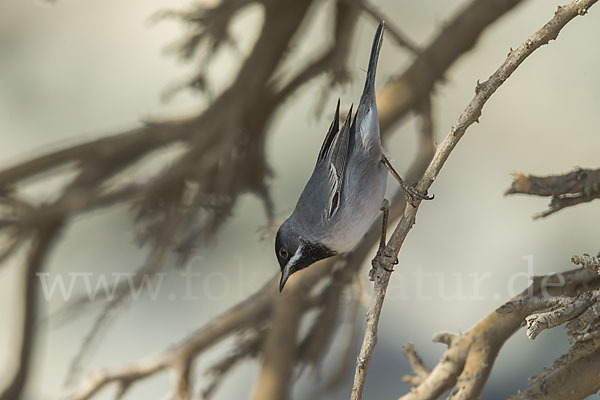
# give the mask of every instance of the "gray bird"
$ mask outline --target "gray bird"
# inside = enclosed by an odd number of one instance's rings
[[[275,250],[281,270],[280,292],[292,274],[322,259],[352,250],[365,234],[380,212],[384,199],[389,163],[383,154],[382,150],[374,84],[378,59],[384,33],[384,22],[380,22],[375,34],[364,88],[354,120],[351,122],[352,106],[342,126],[339,130],[339,99],[336,108],[335,115],[321,148],[313,172],[300,197],[292,214],[281,226],[276,235]],[[408,190],[410,197],[429,198],[412,191],[401,182],[403,189]]]

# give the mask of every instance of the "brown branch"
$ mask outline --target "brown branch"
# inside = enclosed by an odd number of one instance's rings
[[[403,346],[402,349],[413,371],[414,375],[406,375],[402,377],[403,382],[405,382],[413,386],[416,386],[422,383],[429,375],[430,371],[425,365],[422,359],[418,354],[414,345],[410,344],[407,346]]]
[[[420,51],[417,45],[405,34],[399,29],[390,22],[386,21],[386,30],[392,37],[396,41],[398,45],[405,48],[417,56],[420,52]],[[371,4],[368,0],[360,0],[359,3],[360,7],[378,23],[386,19],[383,13],[380,12],[375,5]]]
[[[289,289],[286,286],[286,295],[276,302],[272,318],[271,328],[265,338],[263,351],[264,357],[253,398],[257,400],[286,399],[292,386],[291,381],[296,359],[298,358],[297,348],[298,334],[301,319],[304,307],[298,305],[298,301],[302,301],[302,292],[306,289],[299,280],[293,280]]]
[[[317,111],[322,110],[329,91],[336,85],[350,80],[350,74],[348,70],[348,61],[354,37],[355,29],[359,15],[359,10],[355,3],[358,0],[337,0],[335,14],[335,22],[333,26],[333,40],[327,49],[316,59],[308,64],[297,74],[282,85],[278,85],[278,82],[273,82],[267,90],[269,96],[264,100],[279,106],[301,87],[315,78],[325,73],[329,73],[329,82],[324,90],[321,100],[317,101]]]
[[[479,120],[483,106],[494,93],[530,54],[551,40],[556,38],[561,29],[576,16],[584,14],[597,0],[575,1],[566,6],[559,8],[552,19],[515,50],[510,52],[507,58],[494,74],[486,81],[477,85],[475,95],[452,129],[439,146],[431,163],[416,188],[423,193],[427,193],[450,154],[470,125]],[[394,264],[405,238],[414,224],[420,201],[416,201],[414,206],[406,206],[404,215],[394,231],[387,245],[373,261],[372,278],[375,282],[374,293],[367,315],[367,324],[362,346],[358,357],[351,400],[360,400],[366,379],[366,374],[377,339],[377,327],[386,291]],[[465,398],[466,399],[478,396],[489,373],[489,369],[481,371],[481,358],[486,354],[490,357],[494,357],[498,349],[482,348],[481,356],[467,356],[465,367],[459,378],[459,383],[463,382],[452,395],[453,399]],[[484,379],[475,379],[475,371]]]
[[[560,380],[565,370],[578,369],[580,360],[589,356],[600,349],[600,290],[596,289],[598,285],[590,285],[581,293],[575,296],[553,298],[560,301],[554,301],[550,310],[529,310],[526,320],[528,325],[527,334],[533,340],[541,330],[555,327],[567,322],[566,328],[572,345],[568,352],[560,357],[551,365],[545,368],[537,375],[529,380],[531,387],[528,392],[533,393],[546,385],[553,385],[556,379]],[[595,258],[586,255],[582,257],[573,256],[572,261],[589,267],[594,264]],[[597,378],[582,382],[582,393],[593,388]],[[580,274],[587,274],[595,279],[599,278],[596,270],[592,267],[587,269],[582,268]],[[572,398],[582,398],[576,395]]]
[[[124,367],[113,370],[107,370],[90,374],[72,394],[67,397],[68,400],[82,400],[89,399],[102,388],[112,383],[129,385],[134,382],[141,380],[161,370],[170,369],[177,371],[182,361],[189,362],[209,347],[223,340],[233,333],[241,331],[246,327],[254,325],[258,321],[263,321],[271,311],[272,300],[276,294],[276,280],[272,279],[260,290],[255,294],[212,320],[209,324],[195,332],[180,343],[166,350],[162,354],[142,360]]]
[[[16,371],[11,381],[0,395],[0,400],[12,400],[21,399],[22,397],[30,370],[30,366],[35,345],[35,321],[37,313],[37,278],[36,274],[41,271],[48,256],[54,244],[58,238],[63,225],[61,220],[51,221],[42,227],[34,234],[26,265],[23,276],[24,287],[23,292],[23,304],[22,317],[23,321],[21,331],[21,342],[18,361]]]
[[[510,188],[505,191],[505,195],[518,194],[524,194],[542,196],[551,196],[551,201],[548,209],[534,215],[534,219],[542,218],[548,216],[565,208],[591,201],[600,197],[600,170],[582,169],[577,169],[574,171],[560,175],[542,176],[526,175],[518,173],[513,174],[513,181]]]
[[[546,306],[543,302],[528,303],[531,307],[514,308],[511,304],[517,304],[521,301],[542,296],[575,296],[584,292],[590,287],[600,285],[600,279],[588,271],[572,270],[567,272],[547,276],[542,279],[535,279],[531,286],[518,295],[498,310],[490,314],[465,333],[460,335],[439,334],[434,337],[434,341],[447,344],[448,348],[441,357],[439,362],[422,382],[399,399],[404,400],[416,400],[435,399],[448,390],[455,387],[450,395],[450,399],[468,399],[477,398],[488,377],[497,355],[505,341],[520,328],[525,317],[535,310],[535,306],[542,308]]]
[[[565,399],[575,400],[584,399],[600,390],[600,379],[598,379],[598,371],[600,371],[600,350],[580,358],[569,365],[569,368],[563,368],[547,379],[524,391],[510,398],[512,400],[526,400],[531,399],[542,400]]]
[[[576,298],[572,299],[561,305],[558,309],[546,312],[532,314],[527,316],[526,320],[527,324],[527,335],[530,339],[534,340],[542,330],[548,329],[562,324],[575,318],[580,315],[593,304],[597,301],[599,294],[591,292],[586,292]]]

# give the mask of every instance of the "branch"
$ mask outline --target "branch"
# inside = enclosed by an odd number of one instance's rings
[[[529,315],[526,317],[527,327],[527,336],[532,340],[536,338],[539,333],[543,330],[555,327],[573,319],[581,314],[593,304],[597,301],[599,294],[591,292],[586,292],[574,299],[572,299],[561,305],[558,309],[547,312]]]
[[[484,31],[492,24],[523,1],[521,0],[472,0],[448,22],[434,39],[419,55],[409,68],[396,78],[387,83],[378,94],[378,112],[381,130],[384,135],[393,125],[430,96],[436,83],[443,80],[446,72],[460,56],[472,49]]]
[[[507,58],[494,74],[486,81],[477,85],[474,97],[444,140],[439,146],[431,163],[416,187],[419,192],[426,193],[433,183],[450,154],[470,125],[479,120],[483,106],[493,94],[510,76],[527,57],[543,45],[556,38],[561,29],[570,21],[578,15],[584,15],[597,0],[577,0],[566,6],[559,8],[552,19],[515,50],[510,52]],[[416,201],[414,206],[406,206],[404,214],[387,244],[373,261],[372,278],[375,282],[373,297],[368,310],[365,334],[357,362],[351,400],[361,400],[367,371],[377,339],[377,330],[379,319],[391,273],[401,247],[408,233],[414,224],[420,201]],[[483,380],[472,379],[468,382],[466,378],[471,378],[471,364],[476,370],[480,356],[468,357],[461,379],[466,382],[457,392],[452,394],[452,398],[470,398],[480,393],[489,370],[482,374]],[[495,353],[491,352],[489,357],[495,357]]]
[[[598,371],[600,371],[600,350],[585,356],[570,364],[570,368],[563,368],[548,379],[510,398],[512,400],[527,400],[531,399],[542,400],[565,399],[584,399],[600,390],[600,381],[598,378]]]
[[[21,398],[25,387],[30,370],[30,366],[35,345],[35,326],[36,312],[38,308],[37,303],[37,285],[36,274],[42,270],[44,263],[50,252],[63,226],[62,221],[58,220],[49,222],[38,230],[34,236],[28,256],[23,279],[24,285],[23,296],[24,294],[22,315],[21,342],[17,367],[15,374],[10,382],[0,395],[0,400],[13,400]]]
[[[117,369],[94,373],[89,375],[71,395],[67,396],[68,400],[88,400],[101,389],[110,384],[114,383],[127,389],[134,383],[165,369],[180,372],[182,364],[190,364],[201,353],[209,347],[222,341],[230,335],[240,331],[246,327],[254,325],[258,321],[262,321],[270,312],[271,302],[276,293],[276,279],[272,279],[260,290],[255,294],[212,320],[209,324],[195,332],[183,341],[160,354]]]
[[[526,300],[546,297],[575,296],[584,292],[590,287],[600,285],[600,278],[586,271],[578,269],[534,279],[530,287],[479,322],[465,334],[455,335],[447,333],[436,334],[432,341],[444,343],[449,346],[437,364],[425,379],[399,399],[404,400],[435,400],[446,391],[455,387],[450,395],[450,399],[468,399],[477,398],[487,379],[499,351],[507,339],[521,327],[523,319],[530,313],[547,306],[544,302],[526,302]],[[528,304],[530,307],[514,307],[513,304]]]
[[[413,386],[416,386],[422,383],[429,375],[431,371],[426,367],[423,361],[417,352],[413,344],[409,344],[408,346],[403,346],[402,350],[407,358],[412,369],[415,375],[407,375],[403,376],[402,380],[407,383]]]
[[[392,37],[397,43],[400,46],[405,48],[417,56],[420,52],[417,45],[405,34],[400,30],[394,26],[390,23],[386,21],[386,30]],[[375,5],[371,4],[368,0],[361,0],[359,3],[360,7],[378,23],[386,19],[383,13],[378,10]]]
[[[542,330],[558,326],[568,321],[566,328],[572,345],[568,352],[559,358],[550,366],[545,368],[537,375],[529,380],[530,385],[534,385],[527,392],[531,397],[542,388],[559,384],[566,386],[571,390],[569,398],[582,398],[598,390],[597,384],[597,378],[586,377],[585,371],[581,371],[582,378],[575,385],[572,381],[563,381],[565,375],[571,377],[571,373],[566,371],[585,369],[589,367],[580,364],[582,359],[586,359],[588,363],[594,363],[597,356],[592,355],[600,349],[600,291],[595,283],[590,282],[580,294],[571,294],[566,297],[549,298],[556,300],[542,306],[550,306],[550,310],[540,309],[536,310],[530,309],[526,310],[527,334],[530,339],[534,339]],[[585,254],[583,257],[573,256],[572,261],[577,264],[583,264],[589,268],[579,270],[582,277],[585,273],[597,281],[598,273],[593,267],[596,259]],[[522,398],[520,394],[514,398]]]
[[[578,256],[574,255],[571,259],[571,262],[577,265],[580,265],[585,268],[594,271],[600,275],[600,258],[591,256],[588,254],[583,254],[583,256]]]
[[[513,174],[513,181],[510,188],[505,191],[505,195],[518,194],[516,193],[541,196],[551,196],[551,201],[548,209],[534,215],[534,219],[542,218],[548,216],[565,208],[591,201],[600,197],[600,170],[580,169],[561,175],[541,176],[527,175],[517,173]]]

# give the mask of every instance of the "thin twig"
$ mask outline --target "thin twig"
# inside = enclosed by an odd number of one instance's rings
[[[402,350],[407,358],[410,365],[415,375],[407,375],[403,376],[402,380],[407,383],[414,386],[418,385],[424,381],[427,377],[431,371],[426,367],[422,359],[417,352],[415,347],[412,343],[407,346],[403,346]]]

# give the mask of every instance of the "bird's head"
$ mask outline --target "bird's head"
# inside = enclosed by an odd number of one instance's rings
[[[275,251],[281,270],[281,276],[279,288],[280,293],[289,277],[294,273],[320,260],[337,254],[321,243],[310,240],[302,236],[294,226],[293,221],[289,219],[282,224],[277,233],[275,243]]]

